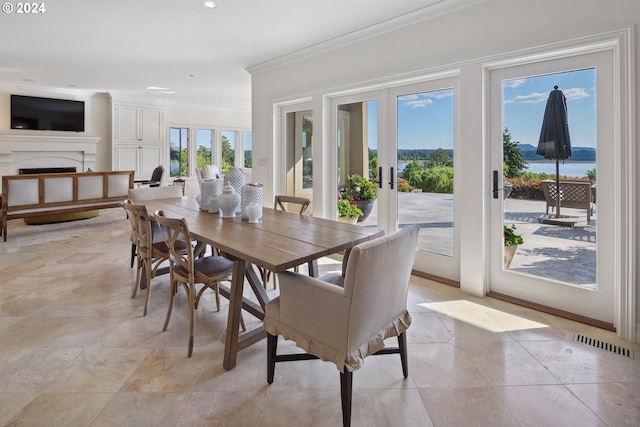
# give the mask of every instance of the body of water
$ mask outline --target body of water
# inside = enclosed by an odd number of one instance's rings
[[[559,166],[560,176],[575,177],[582,178],[587,176],[587,171],[597,168],[595,163],[567,162],[564,163],[560,162]],[[538,173],[545,173],[555,175],[556,171],[556,167],[555,162],[549,161],[547,162],[528,162],[527,171]]]
[[[587,177],[587,171],[596,168],[596,163],[568,162],[563,163],[561,161],[559,166],[560,174],[569,177],[576,177],[580,178]],[[555,162],[549,161],[543,162],[528,162],[527,171],[538,173],[546,173],[555,175]],[[398,164],[398,171],[401,173],[408,162],[399,161]]]

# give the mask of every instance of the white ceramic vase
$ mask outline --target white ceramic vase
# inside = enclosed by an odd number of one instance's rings
[[[245,182],[245,176],[241,169],[237,167],[231,167],[224,176],[224,186],[231,185],[235,192],[239,195],[241,194],[241,190]],[[240,204],[238,207],[238,212],[240,212]]]
[[[252,203],[262,206],[263,202],[263,186],[259,183],[254,182],[246,184],[242,187],[241,194],[241,216],[244,220],[250,218],[246,212],[246,207]]]
[[[231,185],[225,185],[220,196],[216,197],[219,202],[219,209],[220,213],[223,218],[228,218],[235,217],[238,210],[240,206],[240,195],[236,193]]]
[[[203,181],[201,185],[201,194],[195,198],[200,205],[200,209],[205,211],[209,210],[209,205],[212,198],[217,195],[221,194],[222,185],[221,181],[212,179]]]
[[[207,189],[212,188],[208,206],[208,211],[211,213],[216,213],[219,211],[219,207],[218,196],[222,195],[223,181],[220,179],[211,179],[205,180],[202,184],[202,188],[206,187]]]
[[[262,205],[259,205],[255,203],[251,203],[245,207],[245,212],[247,216],[248,220],[249,223],[253,224],[258,223],[262,216]]]

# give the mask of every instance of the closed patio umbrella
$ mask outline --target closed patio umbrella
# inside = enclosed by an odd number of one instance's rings
[[[556,218],[560,218],[560,186],[559,161],[567,159],[572,155],[568,124],[566,98],[558,86],[554,86],[554,90],[550,92],[545,109],[541,131],[537,150],[537,154],[541,155],[546,159],[555,160],[556,164]]]

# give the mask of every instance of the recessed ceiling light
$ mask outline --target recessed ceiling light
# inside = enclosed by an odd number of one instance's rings
[[[206,1],[202,4],[204,4],[204,7],[213,9],[217,7],[216,3],[212,1]]]
[[[150,86],[145,89],[149,90],[164,91],[172,90],[171,89],[163,87]]]

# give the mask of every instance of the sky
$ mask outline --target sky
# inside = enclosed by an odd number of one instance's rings
[[[508,128],[513,140],[524,144],[537,145],[545,107],[549,93],[556,85],[566,94],[570,136],[573,147],[595,147],[595,68],[576,71],[508,80],[503,81],[503,119],[504,127]],[[411,149],[416,148],[452,148],[453,110],[454,94],[452,88],[398,97],[398,132],[399,148]],[[377,140],[377,102],[372,100],[369,104],[369,125],[370,147],[374,148]]]

